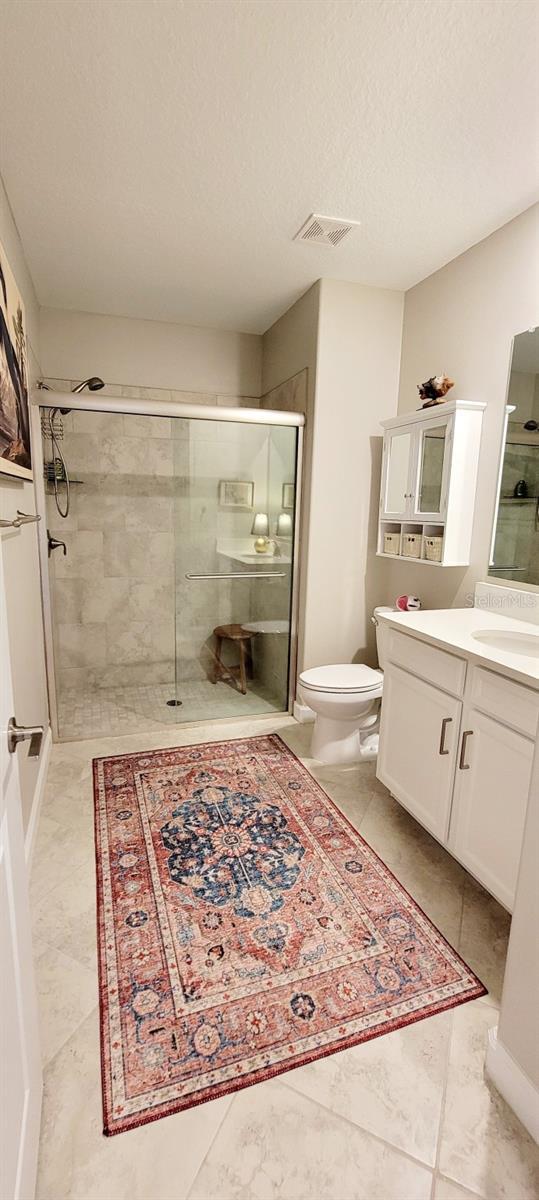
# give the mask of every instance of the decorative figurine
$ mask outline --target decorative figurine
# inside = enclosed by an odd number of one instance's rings
[[[444,402],[447,392],[454,386],[454,382],[446,374],[438,376],[434,376],[425,382],[418,386],[419,395],[423,403],[420,408],[427,408]]]

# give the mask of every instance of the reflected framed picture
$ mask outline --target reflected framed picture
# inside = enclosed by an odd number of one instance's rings
[[[219,505],[224,508],[248,510],[253,508],[254,500],[254,481],[222,480],[219,483]]]
[[[284,483],[282,491],[282,509],[294,509],[294,483]]]
[[[33,479],[31,460],[28,395],[27,339],[24,308],[18,288],[3,247],[0,242],[0,472],[25,479]]]

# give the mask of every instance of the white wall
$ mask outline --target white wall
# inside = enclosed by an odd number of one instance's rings
[[[381,448],[380,419],[396,412],[402,327],[403,293],[326,279],[321,282],[313,444],[311,511],[308,554],[304,660],[305,667],[332,662],[364,661],[373,658],[374,644],[370,615],[377,600],[376,577],[379,563],[374,556]]]
[[[16,718],[20,724],[41,724],[48,727],[48,711],[36,527],[31,524],[16,531],[3,531],[0,538],[4,567],[9,638]],[[0,238],[23,299],[29,348],[29,375],[31,384],[39,374],[39,327],[37,302],[7,198],[0,179]],[[18,508],[27,513],[36,513],[34,484],[0,474],[0,517],[12,520]],[[28,760],[26,744],[18,750],[22,794],[23,824],[27,830],[34,799],[40,760]]]
[[[151,388],[160,388],[228,395],[260,396],[262,339],[255,335],[166,323],[43,308],[40,315],[41,349],[41,367],[46,378],[73,380],[99,374],[106,383]]]
[[[380,419],[396,411],[402,324],[403,294],[332,280],[321,280],[264,335],[262,381],[263,393],[306,366],[308,374],[306,442],[305,499],[310,495],[309,509],[304,503],[302,537],[300,596],[301,631],[298,670],[327,662],[373,659],[374,644],[370,624],[371,609],[379,598],[376,588],[375,529],[381,443]]]
[[[384,601],[390,602],[401,593],[418,593],[426,607],[462,606],[472,602],[474,584],[487,576],[508,377],[512,336],[539,323],[539,297],[537,285],[539,261],[539,205],[534,206],[406,293],[399,398],[399,412],[418,408],[417,384],[434,374],[445,371],[456,381],[449,397],[480,400],[486,402],[475,508],[471,563],[468,569],[384,562]]]

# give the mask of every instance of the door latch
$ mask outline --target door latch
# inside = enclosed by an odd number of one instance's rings
[[[43,726],[28,727],[22,726],[18,726],[14,717],[11,717],[8,723],[7,732],[7,738],[8,752],[11,754],[15,753],[18,743],[29,740],[30,744],[28,754],[28,758],[38,758],[40,754],[42,741],[44,730]]]

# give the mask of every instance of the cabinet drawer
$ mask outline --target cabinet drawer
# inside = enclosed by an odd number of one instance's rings
[[[455,696],[459,697],[463,695],[466,673],[466,660],[446,652],[407,634],[403,634],[391,628],[389,635],[387,656],[389,660]]]
[[[539,692],[501,676],[487,669],[473,667],[472,672],[471,700],[478,708],[495,717],[506,725],[511,727],[531,738],[535,738],[539,719]]]

